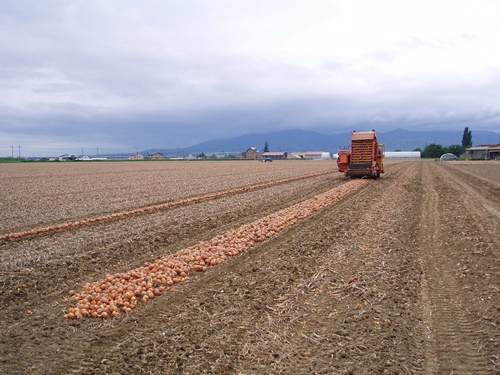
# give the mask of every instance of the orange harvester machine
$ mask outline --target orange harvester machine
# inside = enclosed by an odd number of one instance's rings
[[[352,132],[350,149],[343,149],[338,151],[338,155],[337,164],[339,172],[343,172],[346,177],[355,178],[359,178],[366,177],[375,179],[380,177],[380,173],[384,173],[383,165],[384,149],[384,144],[378,144],[377,137],[375,131],[363,131],[359,132],[355,131]]]

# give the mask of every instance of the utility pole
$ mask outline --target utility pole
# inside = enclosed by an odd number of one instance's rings
[[[12,158],[14,158],[13,154],[13,150],[14,146],[10,146],[11,148],[12,154]]]
[[[21,157],[21,152],[20,149],[21,151],[21,146],[18,146],[19,150],[19,160]]]

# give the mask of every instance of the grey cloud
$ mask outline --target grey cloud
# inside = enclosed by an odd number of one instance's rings
[[[397,65],[400,58],[415,52],[417,61],[427,62],[427,52],[476,43],[485,37],[480,30],[465,28],[453,38],[443,35],[431,37],[410,32],[401,34],[374,50],[368,45],[358,53],[358,45],[341,44],[346,50],[335,50],[335,41],[346,41],[360,26],[353,21],[353,28],[339,36],[328,28],[344,15],[343,9],[349,2],[332,5],[328,2],[316,0],[306,7],[284,1],[221,2],[209,3],[202,1],[138,3],[132,0],[120,2],[47,0],[43,2],[4,1],[0,6],[0,43],[2,63],[0,70],[0,94],[3,100],[0,106],[0,132],[6,143],[28,142],[30,134],[47,144],[52,139],[75,146],[101,142],[109,147],[183,147],[212,138],[237,136],[248,132],[297,128],[335,132],[361,124],[374,124],[378,127],[453,127],[468,121],[484,129],[498,129],[500,70],[497,60],[492,60],[488,71],[479,65],[475,74],[418,69],[413,73],[408,73]],[[369,28],[364,35],[371,36]]]

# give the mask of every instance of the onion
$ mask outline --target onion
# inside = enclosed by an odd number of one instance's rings
[[[129,313],[138,305],[139,299],[143,304],[160,295],[175,284],[183,282],[189,279],[188,275],[190,271],[206,272],[208,266],[214,266],[225,262],[228,256],[235,256],[250,249],[257,243],[263,242],[324,207],[332,205],[341,198],[365,184],[368,180],[351,180],[341,186],[248,224],[243,225],[237,229],[233,229],[208,241],[204,241],[160,259],[153,263],[146,262],[143,266],[125,273],[114,275],[109,275],[102,280],[89,284],[85,284],[82,291],[78,294],[70,290],[70,294],[76,302],[76,307],[69,308],[68,313],[64,315],[65,319],[81,318],[90,316],[94,318],[99,317],[105,319],[119,316],[120,307],[122,312]]]

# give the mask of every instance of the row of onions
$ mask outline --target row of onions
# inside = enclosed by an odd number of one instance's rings
[[[83,290],[78,293],[70,291],[75,303],[63,317],[67,319],[79,319],[89,317],[106,319],[112,317],[118,317],[121,312],[130,313],[140,303],[146,303],[150,300],[160,295],[173,285],[188,280],[188,273],[195,271],[205,271],[209,267],[224,263],[228,257],[237,255],[254,247],[257,243],[262,242],[314,213],[324,207],[329,206],[365,184],[368,180],[352,180],[329,191],[260,219],[219,235],[208,241],[204,241],[159,259],[153,263],[146,263],[142,266],[128,272],[112,275],[93,283],[85,284]]]
[[[15,239],[31,235],[35,235],[59,230],[69,228],[81,226],[92,223],[111,220],[128,216],[150,212],[198,202],[205,200],[214,199],[228,195],[242,193],[286,183],[308,178],[310,178],[332,173],[330,170],[326,172],[322,172],[289,178],[263,183],[231,189],[223,191],[200,195],[194,197],[182,199],[174,201],[162,203],[136,209],[123,211],[107,215],[79,220],[30,230],[5,234],[0,236],[0,240]]]

